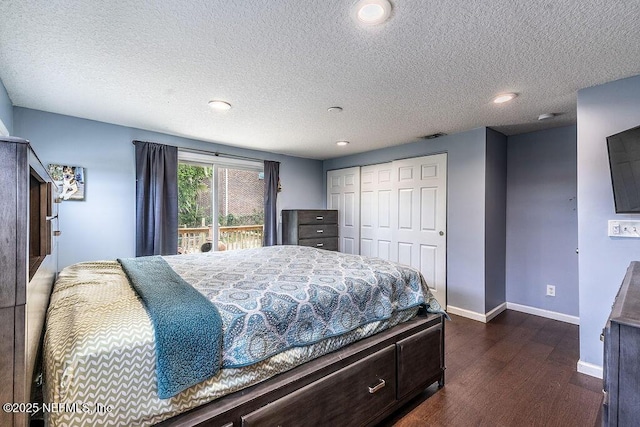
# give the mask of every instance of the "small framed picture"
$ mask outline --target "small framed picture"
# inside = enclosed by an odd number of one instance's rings
[[[59,199],[64,200],[85,200],[85,180],[84,176],[85,172],[83,167],[51,164],[49,166],[49,172],[55,183],[59,189]]]

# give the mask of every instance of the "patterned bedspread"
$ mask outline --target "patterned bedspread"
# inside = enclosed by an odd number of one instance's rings
[[[274,247],[264,249],[169,257],[164,258],[184,279],[219,305],[228,342],[240,343],[238,351],[225,349],[223,356],[228,365],[214,377],[192,387],[169,399],[158,399],[155,372],[155,349],[153,328],[145,310],[118,263],[109,261],[82,263],[64,269],[55,286],[48,313],[44,347],[45,357],[45,402],[63,404],[64,410],[45,414],[50,426],[113,425],[150,425],[225,395],[257,383],[298,365],[412,318],[422,300],[420,274],[410,280],[409,291],[399,286],[397,282],[412,276],[411,269],[383,261],[301,247]],[[309,344],[294,347],[274,355],[273,331],[279,329],[305,340]],[[387,282],[387,290],[375,291],[368,284],[381,279]],[[236,368],[247,355],[261,361],[249,366]],[[361,325],[362,312],[375,313],[377,319]],[[347,297],[348,288],[363,288],[364,296]],[[390,308],[383,308],[373,297],[388,299]],[[427,293],[432,310],[439,311],[438,303]],[[307,320],[296,325],[287,321],[294,318]],[[338,320],[330,320],[329,312],[339,313]],[[300,301],[293,310],[288,298]],[[265,305],[264,315],[257,314],[259,305]],[[312,312],[318,314],[322,321],[309,318]],[[247,330],[259,331],[248,340]],[[346,334],[336,335],[337,327],[346,330]]]
[[[311,344],[326,338],[343,334],[367,323],[390,318],[393,312],[417,306],[425,302],[420,274],[414,269],[377,258],[369,258],[299,246],[275,246],[247,250],[164,257],[170,266],[184,279],[212,301],[219,311],[224,323],[223,367],[240,367],[253,364],[289,348]]]

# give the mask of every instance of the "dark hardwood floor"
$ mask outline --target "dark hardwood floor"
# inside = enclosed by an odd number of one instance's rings
[[[575,372],[579,354],[578,326],[518,312],[507,310],[487,324],[452,315],[452,321],[445,324],[446,375],[444,388],[431,387],[395,415],[380,425],[387,427],[432,426],[545,426],[579,427],[600,425],[600,406],[602,402],[602,380]]]

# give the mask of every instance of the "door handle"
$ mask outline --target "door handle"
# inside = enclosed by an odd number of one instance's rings
[[[439,233],[440,236],[443,236],[444,234],[443,230],[442,232],[441,230]]]

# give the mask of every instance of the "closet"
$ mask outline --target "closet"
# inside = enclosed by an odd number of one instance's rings
[[[446,220],[447,154],[434,155],[398,160],[387,163],[327,171],[327,208],[339,210],[339,251],[377,257],[402,263],[420,270],[439,302],[446,307]]]

